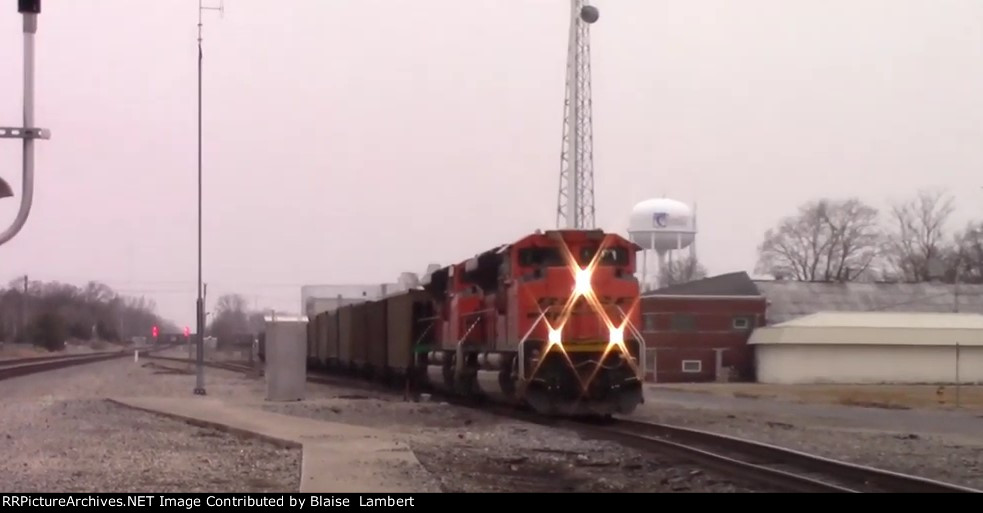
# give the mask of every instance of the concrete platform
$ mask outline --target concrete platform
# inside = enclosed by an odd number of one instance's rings
[[[233,405],[218,399],[201,397],[187,398],[111,398],[111,402],[124,406],[183,420],[192,424],[264,439],[281,446],[302,448],[302,461],[300,493],[416,493],[435,490],[427,484],[410,476],[428,475],[409,447],[385,431],[369,428],[268,412],[251,405]]]

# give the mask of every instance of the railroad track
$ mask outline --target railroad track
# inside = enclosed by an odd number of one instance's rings
[[[108,360],[122,357],[132,354],[134,350],[120,350],[116,351],[107,351],[84,354],[62,355],[22,358],[0,360],[0,380],[72,366]]]
[[[662,424],[616,418],[607,424],[587,427],[588,431],[600,438],[613,439],[621,443],[644,449],[675,453],[679,456],[725,473],[756,481],[782,490],[810,493],[828,492],[837,493],[983,493],[982,491],[958,485],[846,462],[786,448],[722,434]]]
[[[645,450],[673,454],[728,475],[759,482],[769,487],[791,492],[820,493],[983,493],[983,491],[958,485],[851,463],[733,436],[664,424],[618,418],[603,422],[545,418],[528,411],[497,405],[483,405],[482,411],[543,425],[570,429],[595,438],[610,440]],[[308,382],[378,389],[363,381],[342,376],[308,373]],[[221,362],[204,362],[206,366],[241,372],[263,372],[244,363]],[[152,356],[150,358],[189,363],[187,358]],[[475,405],[448,398],[449,403],[465,406]]]
[[[262,370],[252,367],[247,364],[234,362],[222,362],[206,361],[202,363],[207,367],[215,368],[237,372],[262,372]],[[171,361],[177,363],[187,364],[189,363],[194,364],[196,360],[186,358],[155,355],[147,355],[146,358],[154,360]]]

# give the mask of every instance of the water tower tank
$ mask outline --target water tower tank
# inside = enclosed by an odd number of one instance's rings
[[[695,224],[692,209],[684,203],[676,200],[665,198],[657,198],[643,201],[633,207],[628,230],[631,240],[643,248],[661,253],[691,246],[695,238]]]

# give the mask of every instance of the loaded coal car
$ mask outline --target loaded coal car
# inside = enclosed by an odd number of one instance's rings
[[[356,376],[363,377],[367,377],[368,363],[368,350],[369,342],[368,321],[369,317],[368,312],[370,303],[362,302],[351,306],[351,324],[349,344],[350,344],[350,363],[349,368],[351,373]]]
[[[316,344],[317,338],[317,320],[319,316],[309,319],[309,320],[306,326],[307,346],[307,356],[306,363],[308,368],[318,369],[320,366],[318,359],[318,353]]]
[[[369,379],[378,380],[383,378],[387,373],[388,360],[387,343],[387,307],[385,299],[364,303],[365,335],[365,342],[364,346],[365,362],[363,369],[363,375]]]
[[[337,370],[343,373],[347,373],[351,370],[352,366],[351,350],[352,346],[352,311],[353,305],[346,305],[341,307],[337,310],[338,322],[338,361]]]
[[[332,311],[327,313],[325,320],[326,328],[319,343],[323,357],[323,364],[326,369],[336,369],[340,367],[339,353],[340,349],[339,328],[339,317],[337,311]]]
[[[408,385],[412,388],[419,389],[421,383],[425,383],[426,355],[436,346],[438,334],[436,308],[431,296],[420,287],[385,297],[386,313],[386,380],[399,385]]]

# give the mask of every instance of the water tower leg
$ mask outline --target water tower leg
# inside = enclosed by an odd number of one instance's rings
[[[641,285],[642,293],[646,292],[648,289],[648,281],[647,266],[648,254],[647,250],[641,250],[642,262]]]
[[[665,251],[660,250],[657,252],[658,258],[658,283],[660,287],[665,286],[666,284],[667,260],[667,255]]]

